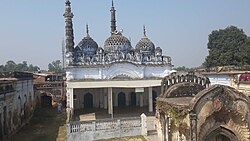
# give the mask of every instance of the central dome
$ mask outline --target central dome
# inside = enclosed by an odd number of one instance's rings
[[[104,51],[107,52],[115,52],[117,51],[128,52],[130,51],[132,47],[130,41],[119,32],[114,34],[113,34],[107,39],[106,40],[104,44]]]

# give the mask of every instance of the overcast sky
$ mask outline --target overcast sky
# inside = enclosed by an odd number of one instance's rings
[[[178,66],[196,67],[201,65],[208,53],[207,47],[208,37],[212,30],[223,29],[228,26],[233,25],[243,29],[248,36],[250,35],[250,0],[209,0],[205,1],[193,0],[114,0],[117,16],[117,30],[123,29],[123,35],[131,39],[133,48],[143,35],[142,27],[146,24],[147,35],[156,46],[160,46],[163,50],[163,54],[171,56],[173,65]],[[14,60],[17,64],[25,60],[30,64],[37,65],[46,70],[48,63],[62,58],[61,44],[65,33],[64,27],[65,25],[63,15],[65,8],[65,0],[0,0],[0,64],[4,64],[8,60]],[[89,23],[90,35],[97,43],[101,47],[103,47],[104,42],[110,35],[110,14],[111,0],[71,0],[72,10],[74,14],[73,20],[74,24],[75,44],[77,44],[86,34],[85,24]]]

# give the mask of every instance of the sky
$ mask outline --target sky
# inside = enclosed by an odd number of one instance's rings
[[[163,54],[171,57],[173,66],[199,67],[204,61],[208,53],[207,47],[208,39],[208,35],[214,30],[223,29],[229,26],[233,25],[244,30],[244,32],[250,37],[250,0],[209,0],[205,1],[197,0],[114,0],[116,12],[117,30],[123,30],[123,35],[130,39],[133,48],[143,35],[143,25],[146,25],[147,35],[156,46],[160,46],[163,50]],[[62,59],[62,44],[65,34],[65,23],[63,15],[65,8],[65,0],[0,0],[0,64],[5,64],[9,59],[19,63],[26,60],[30,64],[37,65],[43,69],[47,69],[47,65],[52,61]],[[97,42],[100,47],[103,47],[105,41],[110,35],[110,14],[111,0],[71,0],[72,12],[74,13],[73,24],[74,26],[75,44],[78,44],[82,38],[86,36],[86,23],[88,23],[91,37]]]

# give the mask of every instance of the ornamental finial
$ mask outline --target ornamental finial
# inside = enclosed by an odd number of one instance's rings
[[[144,24],[143,26],[143,33],[145,37],[146,35],[146,29]]]
[[[86,25],[86,29],[87,37],[89,37],[89,31],[88,22]]]

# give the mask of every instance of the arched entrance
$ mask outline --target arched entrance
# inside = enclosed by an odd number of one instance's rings
[[[48,95],[45,93],[43,93],[41,97],[41,103],[42,107],[52,107],[52,97]]]
[[[88,93],[84,95],[84,108],[92,108],[93,106],[93,95],[90,93]]]
[[[205,140],[203,141],[239,141],[235,134],[231,131],[223,127],[218,127],[218,128],[212,131],[205,136]]]
[[[136,106],[136,93],[135,92],[131,92],[130,94],[131,102],[131,106]]]
[[[157,92],[156,91],[152,91],[152,95],[153,107],[154,112],[155,111],[156,105]]]
[[[121,92],[118,94],[118,107],[121,107],[126,105],[126,100],[125,93]]]

